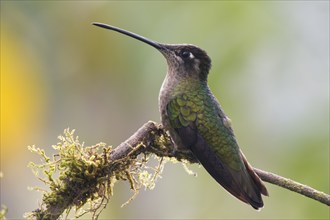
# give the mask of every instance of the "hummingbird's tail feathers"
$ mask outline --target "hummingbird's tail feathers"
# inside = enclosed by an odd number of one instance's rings
[[[194,139],[194,144],[190,145],[190,148],[194,154],[198,159],[203,166],[214,179],[229,192],[234,196],[244,202],[251,205],[254,209],[259,209],[263,207],[263,202],[261,194],[268,195],[268,193],[265,187],[259,178],[254,172],[252,168],[248,163],[243,154],[241,154],[245,165],[246,169],[236,170],[233,169],[226,164],[222,162],[216,154],[208,145],[202,137],[198,133]]]
[[[253,182],[252,178],[250,178],[248,174],[243,171],[237,172],[239,171],[234,171],[233,174],[233,181],[236,182],[237,186],[239,190],[235,192],[234,193],[230,191],[232,194],[242,201],[246,203],[251,205],[254,209],[258,210],[264,206],[260,191],[259,191],[257,187]]]
[[[263,194],[260,189],[259,187],[259,183],[262,184],[261,182],[256,183],[254,177],[253,178],[248,170],[249,169],[244,169],[244,168],[239,171],[233,169],[227,166],[226,166],[225,170],[230,174],[231,181],[231,185],[227,187],[223,185],[230,193],[242,201],[246,203],[251,205],[254,209],[258,210],[264,206],[264,205],[261,194]],[[245,161],[244,164],[245,166]]]
[[[242,151],[240,149],[241,156],[247,171],[255,184],[261,193],[262,194],[266,196],[269,196],[267,189],[264,184],[260,178],[254,171],[252,166],[250,165]]]

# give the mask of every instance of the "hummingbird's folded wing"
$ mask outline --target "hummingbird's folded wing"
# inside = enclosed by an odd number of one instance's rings
[[[217,182],[233,195],[244,202],[249,204],[256,209],[263,207],[263,202],[260,194],[264,192],[264,189],[259,187],[263,185],[256,175],[250,175],[251,168],[245,166],[248,164],[245,158],[241,153],[239,149],[236,152],[229,148],[224,150],[229,152],[228,157],[232,157],[233,161],[228,160],[228,158],[224,158],[224,155],[219,153],[222,149],[220,148],[228,148],[228,144],[232,144],[232,140],[227,141],[224,137],[219,141],[212,141],[212,139],[219,138],[215,135],[224,135],[217,132],[214,133],[215,128],[208,124],[203,124],[203,118],[207,112],[201,113],[197,102],[190,100],[187,96],[183,94],[170,101],[167,107],[167,113],[170,119],[170,123],[177,135],[176,136],[180,138],[179,142],[186,148],[190,149],[203,166]],[[211,120],[222,120],[219,118],[214,118]],[[232,130],[228,131],[229,133],[225,135],[231,134]],[[237,152],[237,155],[231,156]],[[218,146],[212,146],[216,144]]]

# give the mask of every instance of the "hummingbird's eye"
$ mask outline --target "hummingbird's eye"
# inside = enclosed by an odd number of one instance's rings
[[[181,52],[181,57],[185,59],[190,58],[190,59],[194,58],[193,54],[191,52],[184,50]]]

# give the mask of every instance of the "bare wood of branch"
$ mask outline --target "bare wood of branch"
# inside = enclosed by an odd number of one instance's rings
[[[277,175],[273,173],[254,168],[254,170],[261,179],[266,182],[282,187],[310,198],[325,204],[329,206],[330,204],[330,195],[327,194],[323,192],[316,190],[311,187],[297,182],[287,178]]]
[[[154,123],[156,122],[149,121],[141,127],[128,139],[110,152],[108,169],[105,176],[118,169],[124,169],[119,167],[118,166],[118,161],[136,158],[140,153],[152,153],[162,157],[173,157],[180,161],[185,160],[191,163],[199,163],[190,151],[176,151],[170,138],[164,130],[161,125]],[[290,190],[320,202],[329,206],[330,204],[330,196],[327,194],[316,190],[310,187],[278,175],[255,168],[254,169],[255,171],[260,178],[264,181]],[[61,207],[56,206],[52,207],[47,207],[46,210],[39,210],[41,218],[36,219],[56,219],[73,204],[63,203],[64,205]]]

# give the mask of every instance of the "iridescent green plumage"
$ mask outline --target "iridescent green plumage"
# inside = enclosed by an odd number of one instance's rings
[[[212,146],[215,153],[226,163],[233,169],[238,170],[243,166],[239,156],[239,149],[231,128],[227,125],[225,125],[227,118],[221,111],[220,108],[215,108],[216,104],[210,93],[206,92],[209,89],[202,88],[194,91],[186,91],[186,93],[181,93],[173,97],[173,99],[168,103],[167,108],[169,120],[174,129],[178,129],[183,127],[192,126],[196,127],[197,131],[208,145]]]

